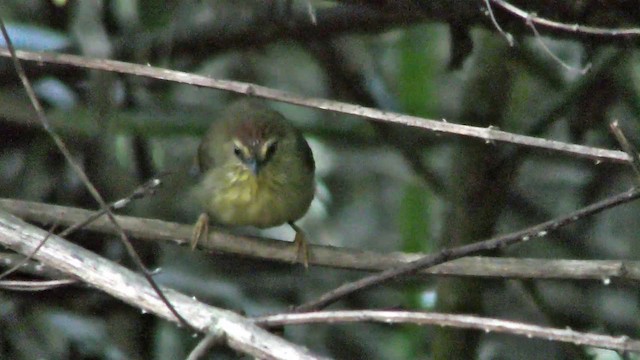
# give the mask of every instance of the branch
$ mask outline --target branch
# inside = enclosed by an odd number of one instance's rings
[[[125,268],[52,234],[41,249],[34,255],[35,259],[50,267],[57,269],[132,305],[170,321],[176,322],[176,318],[143,277]],[[191,325],[204,332],[216,330],[223,334],[229,346],[241,352],[260,358],[291,359],[319,359],[320,357],[310,354],[308,350],[300,346],[292,344],[256,326],[252,321],[230,311],[206,305],[195,300],[190,297],[167,288],[162,288],[163,293],[175,308]],[[0,244],[23,254],[31,253],[47,232],[24,222],[12,215],[0,211]]]
[[[296,312],[306,312],[323,308],[351,294],[368,289],[397,278],[415,273],[421,270],[455,259],[479,253],[485,251],[503,248],[517,243],[529,241],[534,238],[541,238],[547,236],[549,232],[574,222],[580,219],[633,200],[640,197],[640,190],[634,189],[623,193],[617,194],[597,203],[590,205],[561,217],[515,232],[474,243],[453,248],[444,249],[437,253],[427,255],[415,261],[376,274],[370,275],[359,280],[347,283],[322,295],[316,299],[295,308]]]
[[[235,50],[245,47],[261,47],[279,41],[298,41],[305,42],[330,39],[345,35],[367,33],[378,34],[393,28],[405,27],[413,24],[433,22],[456,24],[464,24],[469,28],[479,26],[492,31],[497,30],[483,11],[484,0],[470,1],[446,0],[416,1],[341,0],[341,6],[320,7],[315,10],[315,23],[306,9],[295,8],[288,15],[279,16],[268,10],[269,4],[258,5],[244,12],[242,17],[226,18],[217,15],[188,22],[188,28],[171,29],[134,36],[133,41],[140,47],[149,48],[156,53],[162,53],[169,45],[173,55],[194,55],[203,58],[225,50]],[[586,40],[607,45],[614,43],[628,43],[630,35],[637,41],[635,29],[620,29],[622,33],[616,34],[617,29],[594,28],[576,23],[588,21],[583,7],[576,5],[549,4],[545,1],[529,1],[525,3],[532,12],[528,13],[514,7],[504,8],[503,2],[494,1],[509,18],[507,23],[508,31],[518,34],[531,34],[526,25],[527,17],[534,18],[533,13],[553,12],[570,25],[552,21],[535,16],[536,23],[556,37],[575,40]],[[636,14],[623,8],[624,3],[599,8],[600,18],[615,19],[620,23],[639,23]],[[130,56],[132,39],[128,37],[115,42],[119,58]],[[624,19],[619,14],[627,15]]]
[[[515,134],[499,130],[493,127],[484,128],[433,120],[375,109],[326,99],[302,97],[291,93],[249,83],[226,80],[219,80],[209,77],[171,70],[111,60],[95,59],[71,55],[36,52],[18,51],[16,56],[23,60],[45,63],[65,64],[77,67],[115,72],[217,89],[313,108],[344,114],[357,116],[376,121],[394,123],[420,129],[428,130],[438,133],[458,135],[480,139],[488,144],[499,142],[507,143],[552,151],[571,156],[599,161],[611,161],[625,163],[630,161],[629,156],[621,151],[604,149]],[[0,56],[7,57],[11,56],[7,50],[0,49]]]
[[[554,341],[564,342],[622,351],[640,352],[640,341],[631,339],[627,336],[620,336],[616,337],[605,335],[579,332],[569,329],[559,329],[521,323],[512,321],[472,316],[435,313],[391,311],[361,310],[359,311],[333,311],[274,315],[257,318],[256,323],[266,326],[275,326],[317,323],[346,323],[370,321],[391,324],[406,324],[447,326],[451,327],[482,330],[486,332],[496,332]]]
[[[34,277],[50,279],[55,279],[66,278],[67,276],[57,270],[44,266],[39,262],[32,260],[25,261],[26,257],[12,252],[0,252],[0,267],[13,267],[19,264],[19,273],[23,275],[26,274]]]
[[[628,140],[620,128],[618,124],[618,120],[613,120],[609,125],[611,132],[613,133],[621,147],[629,156],[632,160],[630,164],[632,169],[635,173],[637,179],[640,179],[640,158],[638,157],[638,153],[631,143]]]
[[[37,117],[43,128],[49,136],[54,142],[56,146],[74,172],[82,182],[86,189],[118,230],[118,234],[127,252],[137,267],[141,270],[143,275],[152,287],[157,291],[158,295],[183,326],[190,326],[172,306],[160,291],[158,286],[151,276],[150,272],[146,267],[115,219],[113,213],[76,159],[73,156],[63,140],[51,126],[42,106],[28,78],[20,61],[16,56],[16,52],[5,25],[4,21],[0,16],[0,29],[6,47],[15,69],[30,100],[32,106],[36,113]],[[44,245],[46,239],[41,241]],[[38,251],[37,247],[34,252]]]
[[[585,5],[579,2],[560,2],[536,0],[513,0],[508,2],[503,0],[489,0],[500,7],[501,23],[506,23],[509,32],[514,32],[519,35],[527,34],[527,22],[535,23],[551,35],[560,38],[593,42],[605,45],[637,43],[640,38],[640,29],[625,27],[629,24],[638,24],[640,20],[640,15],[636,10],[637,4],[633,2],[605,2],[597,5],[598,11],[585,11]],[[486,0],[467,1],[445,0],[420,1],[406,0],[340,0],[341,3],[348,5],[363,5],[381,12],[402,12],[406,14],[419,14],[426,20],[445,21],[465,24],[469,27],[478,25],[495,32],[495,27],[485,10]],[[606,22],[609,27],[598,27],[588,25],[592,23],[601,23]],[[529,11],[525,11],[515,5],[526,7]],[[546,19],[550,17],[556,17],[557,21]]]
[[[57,280],[35,281],[5,280],[0,280],[0,289],[6,290],[17,291],[29,291],[29,292],[50,290],[54,288],[76,284],[78,280],[72,279],[55,279]]]
[[[636,37],[640,36],[640,28],[606,28],[575,24],[568,24],[547,19],[538,16],[533,12],[527,12],[503,0],[489,0],[498,5],[508,12],[526,22],[538,25],[543,27],[568,33],[574,33],[580,35],[591,35],[606,38],[621,38]]]
[[[602,260],[598,261],[575,260],[520,259],[510,258],[467,257],[452,261],[421,271],[422,275],[470,276],[505,278],[550,279],[599,280],[615,280],[640,281],[640,262],[636,261]],[[421,258],[425,254],[396,252],[385,254],[360,250],[309,244],[310,264],[327,267],[367,271],[381,271],[400,266]],[[274,239],[240,236],[214,230],[209,233],[210,242],[198,244],[206,251],[222,252],[259,258],[272,261],[291,262],[296,260],[291,251],[289,242]],[[31,222],[36,222],[43,225],[56,222],[61,226],[71,226],[95,213],[77,208],[16,200],[0,199],[0,208]],[[117,219],[126,233],[136,240],[176,243],[180,245],[188,245],[191,237],[192,225],[126,216],[117,216]],[[106,219],[99,219],[83,228],[84,230],[113,235],[117,234],[112,224]],[[0,263],[9,266],[22,258],[16,255],[0,253]],[[33,275],[48,275],[47,269],[39,268],[31,263],[26,269]],[[55,277],[56,273],[49,275]]]

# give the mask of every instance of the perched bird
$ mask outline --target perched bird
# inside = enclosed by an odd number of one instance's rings
[[[200,217],[194,230],[192,247],[206,231],[210,218],[213,223],[228,226],[252,226],[260,228],[274,227],[287,223],[296,231],[295,241],[298,257],[302,253],[304,266],[309,265],[305,237],[302,230],[293,223],[306,213],[314,196],[315,190],[314,174],[315,165],[311,149],[301,133],[280,113],[253,99],[244,99],[231,104],[209,128],[198,149],[198,162],[203,178],[196,190],[196,195],[200,200],[205,211]]]

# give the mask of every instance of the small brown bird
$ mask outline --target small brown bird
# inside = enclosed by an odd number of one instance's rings
[[[204,137],[198,151],[198,161],[203,178],[195,191],[206,212],[201,215],[194,230],[193,247],[198,242],[210,219],[215,223],[230,226],[254,226],[260,228],[274,227],[287,223],[296,231],[295,243],[298,254],[302,251],[304,266],[309,265],[305,237],[302,230],[293,223],[306,213],[314,196],[315,190],[314,176],[315,164],[310,147],[300,132],[290,124],[284,116],[256,100],[244,99],[231,104],[211,126]]]

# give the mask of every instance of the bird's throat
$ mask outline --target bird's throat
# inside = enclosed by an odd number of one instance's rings
[[[209,200],[208,207],[217,220],[224,224],[235,225],[251,225],[259,227],[268,227],[278,225],[288,220],[286,212],[287,207],[283,205],[281,188],[269,178],[268,173],[261,173],[257,176],[244,167],[236,167],[225,172],[226,181],[218,182],[228,184],[214,192],[214,196]]]

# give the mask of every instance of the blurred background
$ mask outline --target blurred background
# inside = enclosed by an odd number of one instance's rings
[[[262,85],[304,96],[326,98],[424,117],[599,147],[618,148],[607,126],[615,118],[632,143],[638,145],[640,64],[634,47],[567,36],[535,38],[529,29],[495,9],[498,20],[515,35],[516,46],[511,47],[485,17],[484,1],[440,2],[441,8],[410,0],[394,7],[384,2],[349,1],[99,0],[4,0],[0,12],[18,49],[49,51],[120,60]],[[313,243],[379,251],[427,252],[489,238],[556,217],[633,186],[638,181],[628,167],[458,137],[446,136],[270,101],[307,135],[317,163],[317,194],[310,211],[299,223]],[[170,171],[161,189],[152,197],[136,201],[121,213],[193,224],[200,210],[189,192],[195,180],[190,173],[199,139],[223,107],[238,95],[138,77],[45,64],[24,63],[52,123],[108,202],[119,199],[159,172]],[[0,359],[184,359],[199,339],[186,331],[92,289],[74,286],[39,292],[0,291]],[[422,280],[388,285],[354,295],[332,307],[336,309],[395,308],[475,314],[576,330],[640,337],[638,284],[592,281],[509,280],[431,277]],[[170,244],[134,243],[149,268],[162,268],[156,279],[204,302],[254,316],[285,311],[366,273],[270,262],[224,254],[206,254]],[[342,359],[619,359],[615,352],[510,336],[425,327],[370,324],[288,326],[283,336],[320,354]],[[34,112],[9,60],[0,58],[0,197],[95,209],[96,204],[36,120]],[[529,258],[586,259],[638,259],[639,204],[629,203],[532,241],[487,255]],[[572,22],[613,27],[638,26],[636,6],[593,4],[571,19],[573,7],[533,9],[541,16],[568,16]],[[118,239],[80,231],[69,239],[119,263],[132,266]],[[265,231],[269,237],[292,240],[292,232],[285,227]],[[235,359],[240,355],[221,348],[211,352],[210,359]],[[586,75],[578,70],[591,65]]]

